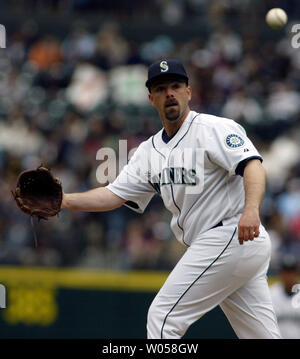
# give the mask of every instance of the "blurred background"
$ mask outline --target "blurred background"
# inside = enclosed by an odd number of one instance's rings
[[[267,189],[261,212],[262,221],[271,236],[273,253],[269,273],[271,280],[278,277],[282,257],[288,253],[300,259],[300,50],[293,48],[291,26],[300,21],[300,8],[295,0],[268,1],[264,0],[113,0],[0,0],[0,23],[6,27],[6,48],[0,50],[0,282],[7,285],[7,309],[0,311],[0,336],[5,337],[129,337],[145,337],[145,323],[148,306],[167,275],[185,250],[174,238],[169,227],[170,214],[166,212],[159,197],[155,196],[143,215],[138,215],[125,207],[111,212],[93,214],[62,211],[59,217],[35,224],[39,246],[35,248],[30,220],[17,209],[10,192],[15,186],[19,172],[43,164],[51,169],[62,181],[65,192],[79,192],[98,186],[95,173],[100,163],[95,156],[101,147],[112,147],[119,153],[119,139],[127,140],[128,152],[161,128],[160,120],[149,103],[144,85],[149,64],[162,58],[178,58],[183,61],[190,76],[193,93],[191,108],[197,111],[230,118],[242,124],[263,157],[267,175]],[[290,19],[282,30],[272,30],[265,22],[266,11],[274,7],[283,7]],[[202,324],[191,332],[193,336],[234,337],[224,320],[219,333],[204,318]],[[97,310],[103,314],[103,301],[107,301],[106,314],[98,321]],[[136,328],[129,328],[133,310],[134,320]],[[90,312],[80,313],[83,306],[97,317],[91,318]],[[213,314],[220,324],[221,315],[218,311]],[[35,308],[42,302],[40,317]],[[90,321],[84,324],[84,317]]]

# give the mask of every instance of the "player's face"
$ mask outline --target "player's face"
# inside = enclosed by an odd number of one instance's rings
[[[189,102],[191,99],[191,88],[185,84],[187,83],[174,79],[170,79],[158,83],[151,86],[151,93],[149,94],[149,98],[151,103],[157,110],[162,120],[175,121],[182,118],[187,111]]]

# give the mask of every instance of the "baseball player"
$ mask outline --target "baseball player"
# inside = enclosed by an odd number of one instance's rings
[[[279,278],[280,280],[271,286],[270,289],[271,296],[279,327],[281,334],[284,339],[300,339],[300,301],[298,264],[296,257],[291,254],[287,253],[282,256],[279,273],[280,274]]]
[[[159,114],[163,127],[160,131],[141,144],[114,182],[103,188],[98,188],[82,193],[64,194],[62,208],[85,211],[107,211],[125,205],[142,214],[154,194],[160,194],[166,208],[172,213],[171,227],[176,237],[187,249],[156,296],[148,311],[147,332],[148,339],[170,339],[181,338],[192,324],[217,305],[221,307],[239,338],[280,338],[266,278],[270,257],[270,238],[260,221],[259,210],[265,191],[265,173],[260,155],[245,133],[244,129],[232,120],[195,112],[189,109],[192,92],[184,66],[177,60],[165,60],[154,63],[149,67],[146,85],[149,91],[149,100]]]

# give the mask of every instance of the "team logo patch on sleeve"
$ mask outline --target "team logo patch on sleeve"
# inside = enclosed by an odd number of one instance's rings
[[[236,148],[240,147],[244,145],[244,141],[239,135],[235,134],[229,134],[226,138],[225,143],[226,141],[226,146],[230,148]]]

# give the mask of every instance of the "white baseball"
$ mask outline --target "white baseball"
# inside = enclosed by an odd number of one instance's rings
[[[288,18],[286,13],[283,9],[279,8],[274,8],[270,10],[269,10],[267,14],[266,15],[266,21],[269,26],[274,29],[278,29],[283,27],[287,22]]]

